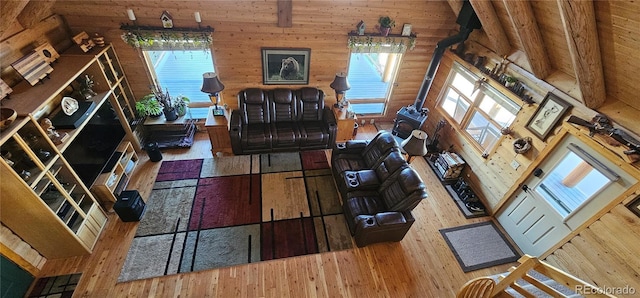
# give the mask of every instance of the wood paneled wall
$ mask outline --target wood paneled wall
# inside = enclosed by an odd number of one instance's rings
[[[623,205],[619,204],[569,241],[546,258],[548,262],[584,280],[604,288],[611,288],[616,287],[634,289],[636,293],[626,293],[636,295],[618,295],[622,297],[628,297],[637,296],[640,289],[640,244],[640,219]],[[638,195],[636,192],[630,199]]]
[[[293,1],[292,18],[294,26],[287,28],[277,27],[277,0],[263,1],[209,1],[205,2],[185,1],[152,1],[132,3],[128,1],[93,2],[59,1],[54,8],[55,12],[64,16],[74,33],[82,30],[104,33],[107,40],[114,44],[136,96],[140,97],[148,92],[149,82],[137,53],[120,40],[119,23],[127,22],[126,9],[133,8],[140,25],[160,25],[159,17],[163,10],[168,10],[174,18],[174,25],[180,27],[196,26],[193,14],[196,10],[200,12],[203,25],[211,25],[215,30],[213,37],[213,53],[217,70],[226,88],[222,93],[223,99],[230,107],[237,107],[237,91],[250,87],[272,88],[279,87],[292,87],[297,88],[302,86],[262,86],[261,59],[260,47],[306,47],[311,49],[309,85],[321,88],[327,95],[329,102],[334,101],[334,92],[329,86],[337,72],[347,70],[349,53],[347,46],[347,33],[355,29],[355,25],[361,20],[365,20],[367,32],[375,32],[374,26],[381,15],[388,15],[397,21],[392,33],[400,33],[403,23],[411,23],[418,37],[416,48],[406,53],[398,74],[398,83],[394,88],[386,119],[395,119],[395,112],[401,107],[413,103],[422,81],[436,43],[450,34],[451,30],[457,27],[452,9],[442,1]]]

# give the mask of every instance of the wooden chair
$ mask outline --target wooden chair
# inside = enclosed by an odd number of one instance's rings
[[[508,272],[499,276],[497,284],[491,277],[481,277],[470,280],[461,288],[457,295],[458,298],[478,298],[512,296],[507,290],[516,292],[525,297],[538,297],[542,294],[553,297],[574,297],[573,293],[562,292],[552,286],[530,274],[529,271],[533,270],[554,281],[559,285],[563,285],[569,289],[575,289],[579,286],[585,289],[591,289],[592,293],[585,296],[594,297],[612,298],[615,296],[610,295],[603,290],[536,258],[529,255],[524,255],[518,261],[520,264],[516,267],[511,267]],[[518,280],[525,280],[530,286],[521,285]]]
[[[456,298],[487,298],[492,297],[494,288],[496,284],[492,278],[488,277],[480,277],[471,280],[466,283],[460,290],[457,294]]]

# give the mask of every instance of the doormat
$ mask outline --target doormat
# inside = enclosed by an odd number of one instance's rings
[[[464,272],[467,272],[517,261],[520,256],[513,246],[508,242],[506,238],[498,229],[492,221],[488,221],[450,228],[441,229],[440,232],[462,268]]]
[[[72,297],[76,287],[79,281],[82,274],[80,272],[75,274],[64,275],[60,276],[46,277],[39,278],[35,283],[30,293],[27,297]]]
[[[304,152],[218,157],[207,159],[172,161],[163,161],[153,189],[147,202],[147,211],[139,224],[119,278],[118,282],[224,267],[275,259],[353,248],[352,239],[343,215],[340,201],[324,151],[304,151]]]

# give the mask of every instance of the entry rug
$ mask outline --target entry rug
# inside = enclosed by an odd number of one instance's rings
[[[171,161],[163,161],[152,192],[147,200],[147,210],[139,225],[118,280],[119,282],[236,265],[351,248],[353,244],[343,215],[338,192],[335,186],[324,151],[307,151],[303,152],[221,157],[206,159]]]
[[[464,272],[467,272],[517,261],[520,257],[518,253],[498,229],[493,222],[488,221],[450,228],[441,229],[440,232],[457,259]]]

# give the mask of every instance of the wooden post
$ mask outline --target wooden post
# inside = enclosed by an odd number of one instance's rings
[[[292,0],[279,0],[277,1],[278,9],[278,27],[292,27]]]

